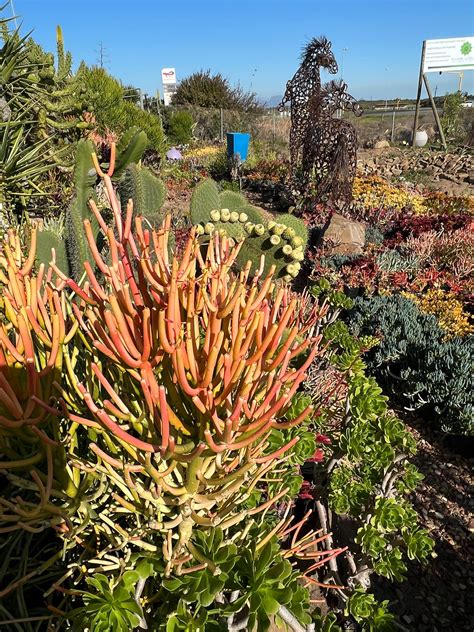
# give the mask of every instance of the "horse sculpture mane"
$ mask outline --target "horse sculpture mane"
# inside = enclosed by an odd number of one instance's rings
[[[312,38],[303,49],[301,56],[301,64],[291,80],[287,82],[284,96],[278,107],[280,111],[284,109],[286,103],[290,103],[291,120],[290,141],[290,159],[293,171],[296,170],[300,154],[300,150],[305,136],[309,115],[309,105],[311,98],[321,90],[320,67],[326,68],[330,73],[335,74],[338,68],[337,63],[331,49],[331,43],[326,37]]]

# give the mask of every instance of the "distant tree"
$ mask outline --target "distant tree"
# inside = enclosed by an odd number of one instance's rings
[[[178,111],[176,112],[172,112],[167,122],[166,131],[168,139],[173,143],[180,144],[185,144],[191,142],[193,135],[193,127],[194,123],[192,115],[188,112],[184,111]]]
[[[227,78],[223,77],[220,73],[212,74],[210,70],[206,71],[202,70],[192,74],[181,81],[173,98],[172,105],[190,105],[208,108],[222,108],[243,111],[256,110],[260,108],[257,98],[255,93],[247,92],[239,85],[232,87]]]

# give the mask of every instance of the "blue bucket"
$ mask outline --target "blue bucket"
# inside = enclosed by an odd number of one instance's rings
[[[227,140],[227,155],[229,160],[236,156],[240,159],[240,162],[244,162],[247,158],[250,140],[250,134],[244,133],[230,132],[226,134]]]

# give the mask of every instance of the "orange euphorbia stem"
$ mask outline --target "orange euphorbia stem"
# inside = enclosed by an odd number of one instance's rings
[[[37,234],[37,228],[32,228],[31,233],[30,250],[28,258],[23,266],[19,271],[19,275],[23,277],[27,276],[31,271],[35,261],[36,252]]]
[[[274,505],[277,501],[288,493],[288,488],[284,488],[275,496],[264,503],[248,511],[248,515],[254,515]]]
[[[224,331],[220,331],[207,359],[206,371],[200,384],[200,388],[208,388],[209,384],[211,383],[216,365],[217,360],[224,340]]]
[[[309,414],[313,411],[313,406],[309,405],[298,417],[291,421],[285,422],[279,421],[275,421],[271,423],[275,428],[282,429],[288,429],[297,425],[303,422]]]
[[[56,448],[60,446],[60,443],[55,441],[49,437],[41,430],[36,426],[33,425],[29,427],[31,427],[31,431],[39,437],[44,442]]]
[[[100,227],[104,234],[106,234],[107,230],[107,226],[101,214],[96,205],[95,201],[92,198],[88,203],[94,215],[97,220]]]
[[[186,394],[192,397],[199,394],[201,390],[200,388],[195,388],[190,385],[187,379],[185,372],[181,350],[179,349],[174,351],[172,355],[172,361],[173,367],[176,373],[179,384]]]
[[[312,578],[305,575],[304,574],[304,579],[310,584],[320,587],[330,589],[342,589],[346,588],[342,585],[332,584],[328,584],[320,582],[317,581]]]
[[[141,355],[129,335],[129,333],[126,328],[119,331],[112,311],[107,309],[103,311],[103,316],[108,327],[110,336],[118,351],[126,363],[128,363],[135,368],[139,368],[141,365]],[[122,343],[122,338],[125,339]]]
[[[96,244],[96,240],[93,234],[91,225],[90,221],[86,219],[84,222],[84,227],[87,239],[92,256],[97,265],[99,269],[103,274],[107,276],[108,271],[108,267],[104,262],[100,254]]]
[[[168,408],[166,398],[165,388],[163,386],[159,386],[159,400],[161,420],[161,437],[162,435],[161,450],[162,454],[164,454],[167,448],[169,443],[169,421]]]
[[[273,453],[262,457],[255,458],[255,462],[259,464],[267,462],[279,457],[294,446],[298,442],[299,438],[295,437],[286,444]]]
[[[158,314],[158,330],[160,342],[165,352],[171,355],[174,354],[174,347],[170,343],[166,332],[165,321],[165,313],[160,310]]]
[[[116,146],[115,142],[112,142],[111,145],[110,157],[109,168],[107,172],[107,176],[111,177],[113,175],[115,167],[116,151]]]
[[[119,460],[112,457],[103,451],[98,445],[94,443],[90,443],[89,446],[92,451],[105,461],[106,461],[113,467],[120,470],[124,469],[126,464]],[[145,468],[141,465],[127,465],[127,469],[128,469],[132,472],[142,472]]]
[[[94,274],[91,266],[88,261],[83,261],[83,265],[92,287],[99,300],[104,301],[107,299],[107,296],[99,284]]]
[[[159,446],[154,445],[136,438],[125,431],[109,417],[104,410],[97,410],[96,415],[99,420],[112,432],[120,439],[126,443],[131,445],[146,452],[155,452],[159,451]]]
[[[123,238],[123,223],[121,214],[121,210],[119,205],[117,197],[115,194],[111,180],[108,175],[104,174],[102,177],[105,185],[105,189],[114,215],[115,225],[117,229],[119,242],[121,242]]]

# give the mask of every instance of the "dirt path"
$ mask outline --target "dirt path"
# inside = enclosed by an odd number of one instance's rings
[[[472,632],[474,628],[474,612],[472,606],[472,598],[474,582],[474,521],[473,517],[474,501],[474,459],[456,455],[440,442],[440,437],[426,430],[426,422],[410,422],[418,445],[415,463],[425,477],[418,487],[412,499],[420,517],[421,525],[429,530],[436,543],[436,556],[423,566],[415,562],[409,563],[407,579],[403,584],[394,584],[381,579],[374,580],[376,595],[381,599],[388,599],[392,602],[391,610],[398,615],[400,623],[408,630],[415,632],[436,632],[444,630],[454,632]],[[463,448],[469,442],[466,438]]]

